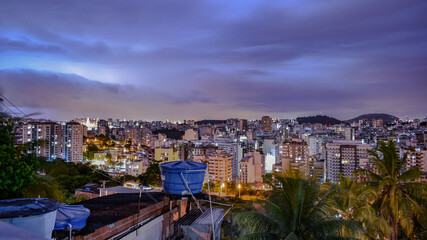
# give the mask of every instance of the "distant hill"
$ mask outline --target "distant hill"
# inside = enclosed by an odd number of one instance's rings
[[[346,121],[346,122],[350,123],[357,122],[360,120],[365,119],[372,120],[377,119],[381,119],[385,122],[391,122],[398,119],[397,117],[388,114],[380,113],[373,113],[371,114],[367,114],[361,115],[357,117]]]
[[[318,116],[300,117],[296,118],[297,122],[301,124],[308,123],[312,124],[317,123],[319,123],[329,125],[329,124],[331,125],[344,123],[344,122],[334,118],[322,115],[316,115]]]
[[[169,138],[173,139],[178,140],[182,139],[182,137],[185,133],[184,131],[180,131],[180,130],[173,128],[175,129],[169,129],[161,128],[163,129],[154,130],[153,133],[156,134],[160,133],[164,134]]]
[[[202,121],[197,121],[196,124],[199,125],[203,125],[212,124],[210,125],[221,124],[226,123],[226,120],[200,120]]]

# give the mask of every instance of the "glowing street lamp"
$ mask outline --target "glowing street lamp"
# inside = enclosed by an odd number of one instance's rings
[[[224,186],[225,188],[225,184],[223,182],[221,185],[221,194],[219,195],[222,195],[222,190]]]
[[[241,184],[239,182],[238,187],[239,193],[239,197],[240,199],[240,194]]]

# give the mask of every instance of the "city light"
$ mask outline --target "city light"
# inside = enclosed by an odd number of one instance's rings
[[[239,193],[239,197],[240,199],[240,194],[241,184],[239,182],[238,187]]]

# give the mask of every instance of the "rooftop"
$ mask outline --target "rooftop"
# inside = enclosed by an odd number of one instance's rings
[[[99,228],[116,222],[124,218],[128,217],[137,213],[138,209],[139,193],[130,193],[122,194],[115,194],[92,199],[74,204],[75,205],[82,205],[90,210],[90,214],[85,227],[77,235],[87,235]],[[162,193],[152,192],[149,197],[145,192],[141,196],[141,204],[140,209],[142,209],[156,203],[154,199],[158,202],[162,201],[166,196]]]

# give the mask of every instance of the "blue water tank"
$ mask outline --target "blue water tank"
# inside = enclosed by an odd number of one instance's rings
[[[78,230],[84,228],[86,225],[86,221],[87,219],[90,215],[90,210],[86,208],[82,205],[73,205],[61,204],[61,205],[57,212],[56,217],[55,226],[54,230],[58,230],[69,229],[69,227],[68,223],[70,223],[72,227],[72,229],[76,229]]]
[[[188,195],[189,192],[182,178],[183,177],[191,190],[192,193],[195,194],[200,193],[202,190],[205,172],[207,165],[202,163],[190,161],[174,161],[160,164],[161,175],[163,183],[163,188],[165,193],[181,195]]]
[[[55,217],[60,204],[56,200],[43,198],[22,198],[20,199],[12,199],[0,200],[0,221],[5,221],[19,227],[43,237],[50,240],[53,232],[55,223]]]

